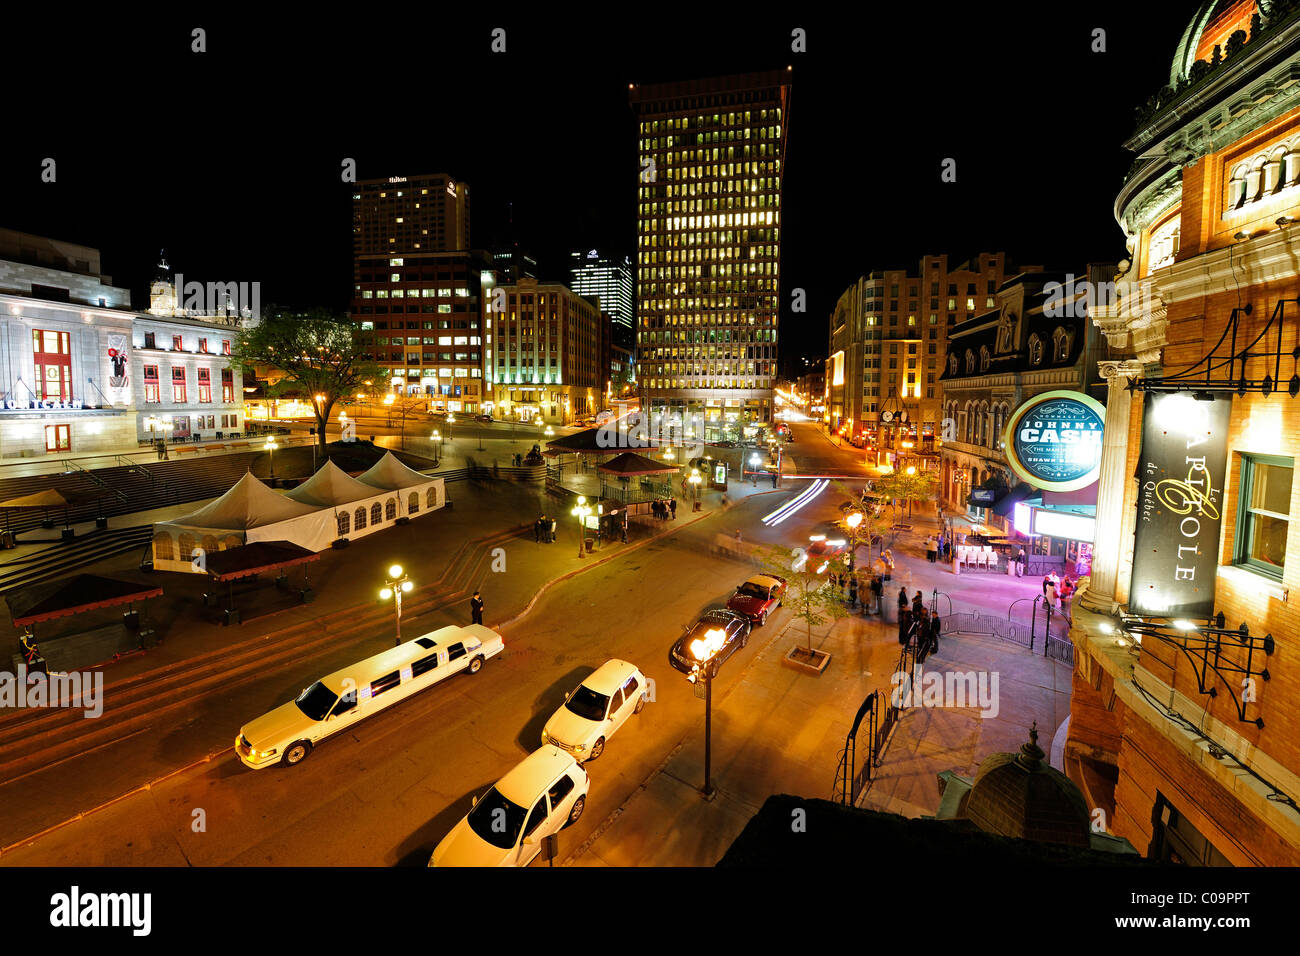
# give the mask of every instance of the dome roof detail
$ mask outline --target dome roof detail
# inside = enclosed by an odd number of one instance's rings
[[[1267,18],[1270,0],[1205,0],[1186,28],[1178,46],[1172,63],[1169,83],[1176,88],[1179,81],[1189,77],[1193,64],[1199,60],[1211,60],[1215,46],[1219,46],[1222,54],[1229,37],[1238,30],[1250,33],[1252,16],[1257,13],[1263,18]]]
[[[1090,813],[1080,789],[1063,774],[1046,764],[1044,752],[1038,747],[1036,722],[1030,732],[1030,740],[1016,753],[993,754],[982,762],[966,798],[963,815],[985,831],[1011,837],[1084,847],[1090,846]]]

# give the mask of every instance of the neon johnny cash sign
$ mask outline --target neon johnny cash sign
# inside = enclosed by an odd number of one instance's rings
[[[1096,481],[1100,472],[1105,409],[1100,403],[1083,393],[1066,390],[1056,390],[1037,395],[1018,408],[1007,423],[1003,439],[1008,463],[1025,482],[1040,489],[1064,492],[1082,488]]]
[[[1208,618],[1213,614],[1215,573],[1222,521],[1222,505],[1227,463],[1227,440],[1232,395],[1215,396],[1211,401],[1200,401],[1185,393],[1150,393],[1144,412],[1142,447],[1138,465],[1139,490],[1129,608],[1136,614],[1153,617]]]

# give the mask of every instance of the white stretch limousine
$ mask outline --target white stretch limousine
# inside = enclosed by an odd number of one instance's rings
[[[447,626],[392,648],[327,676],[302,691],[298,698],[243,726],[234,747],[242,763],[256,770],[278,762],[290,767],[303,761],[317,742],[462,670],[476,674],[485,661],[503,651],[503,639],[498,633],[482,625]]]

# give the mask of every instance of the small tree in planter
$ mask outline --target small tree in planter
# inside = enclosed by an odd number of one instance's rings
[[[828,562],[824,570],[819,558],[807,555],[803,548],[796,548],[788,552],[780,548],[759,550],[758,556],[764,572],[784,577],[787,583],[783,603],[791,608],[795,620],[800,622],[806,627],[807,647],[794,647],[786,656],[786,661],[796,667],[820,674],[829,662],[830,654],[812,647],[812,628],[848,615],[840,592],[827,578],[826,573],[834,562]]]

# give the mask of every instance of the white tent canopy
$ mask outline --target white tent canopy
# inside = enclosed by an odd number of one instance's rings
[[[406,466],[389,450],[376,464],[358,477],[357,481],[379,488],[393,490],[420,487],[434,480]]]
[[[331,461],[326,459],[325,464],[307,481],[285,494],[285,498],[317,507],[336,506],[375,497],[377,493],[375,487],[361,482],[350,476]]]
[[[359,479],[353,478],[329,460],[306,482],[284,495],[276,492],[248,472],[228,492],[191,514],[154,525],[153,552],[155,569],[202,572],[198,554],[233,548],[258,541],[287,541],[317,552],[330,547],[335,540],[361,537],[406,521],[411,517],[443,507],[446,503],[443,479],[420,475],[388,453]]]

